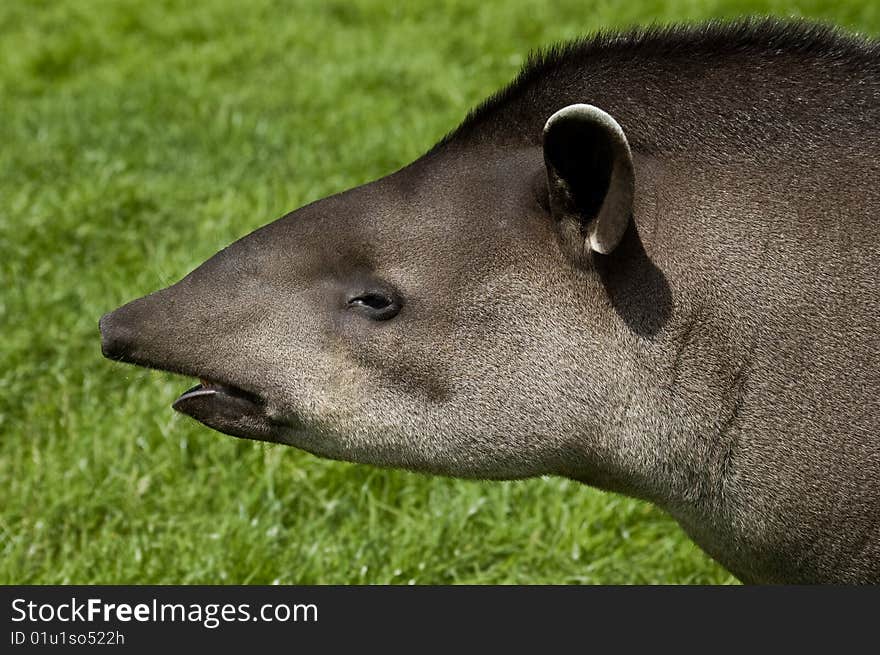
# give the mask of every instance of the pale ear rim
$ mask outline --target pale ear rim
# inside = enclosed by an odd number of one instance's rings
[[[576,103],[561,108],[549,117],[545,124],[543,132],[547,133],[555,122],[568,118],[576,118],[606,127],[612,135],[629,150],[628,141],[622,128],[616,120],[608,113],[596,106],[584,103]]]
[[[634,174],[631,151],[628,140],[620,124],[608,113],[596,106],[583,103],[577,103],[561,108],[550,116],[546,122],[543,131],[545,139],[555,123],[561,120],[572,120],[581,121],[600,127],[609,139],[614,156],[611,179],[605,202],[594,220],[587,240],[592,251],[605,255],[610,254],[621,240],[629,222],[635,194]],[[613,202],[607,202],[613,197]]]

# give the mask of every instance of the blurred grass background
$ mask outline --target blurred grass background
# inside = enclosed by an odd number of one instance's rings
[[[224,245],[306,202],[387,174],[423,153],[476,103],[512,79],[529,50],[605,27],[768,13],[819,18],[868,33],[880,33],[880,5],[859,0],[770,1],[530,2],[515,0],[395,3],[369,0],[326,2],[132,0],[6,1],[0,4],[0,490],[0,583],[728,583],[734,579],[694,547],[671,519],[649,505],[552,478],[513,483],[463,482],[320,460],[292,449],[231,439],[174,413],[168,406],[190,381],[102,360],[96,323],[102,312],[173,282]]]

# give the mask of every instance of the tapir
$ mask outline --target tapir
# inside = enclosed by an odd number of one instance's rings
[[[229,435],[290,445],[323,457],[465,478],[513,479],[552,474],[652,502],[673,516],[699,546],[745,583],[879,583],[880,572],[880,42],[812,23],[750,20],[602,33],[534,54],[513,82],[481,104],[424,155],[388,176],[304,206],[231,244],[173,285],[122,306],[100,319],[104,356],[201,379],[174,402],[174,409]]]

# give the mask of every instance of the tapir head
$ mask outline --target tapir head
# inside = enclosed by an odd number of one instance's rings
[[[442,146],[391,176],[305,206],[235,242],[172,286],[132,302],[104,316],[100,323],[106,357],[200,378],[201,383],[176,400],[173,407],[212,428],[235,436],[284,443],[327,457],[469,477],[514,478],[549,473],[576,475],[602,458],[594,439],[602,430],[602,408],[614,403],[626,368],[609,342],[619,327],[596,263],[614,253],[630,224],[634,189],[633,162],[624,132],[611,116],[590,105],[571,105],[552,115],[532,145],[503,148],[487,144]]]

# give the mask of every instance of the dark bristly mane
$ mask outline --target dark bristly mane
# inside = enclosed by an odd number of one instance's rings
[[[765,18],[684,26],[652,27],[622,32],[607,31],[532,53],[519,74],[510,84],[473,109],[461,124],[433,147],[433,153],[454,142],[533,143],[540,138],[540,127],[554,110],[573,102],[588,102],[599,105],[616,115],[625,128],[636,129],[636,144],[648,149],[674,149],[680,136],[685,142],[693,128],[710,140],[724,132],[743,132],[731,110],[738,107],[750,112],[750,118],[765,105],[770,110],[775,102],[817,104],[827,101],[831,112],[840,101],[838,84],[841,74],[851,77],[856,94],[844,100],[865,105],[866,111],[876,113],[876,96],[880,90],[880,41],[843,32],[831,26],[806,21]],[[688,128],[675,130],[657,125],[657,115]],[[723,126],[706,119],[706,112],[714,113]],[[793,62],[809,62],[796,73],[792,67]],[[874,103],[865,101],[873,93]],[[710,128],[718,134],[704,134]]]

